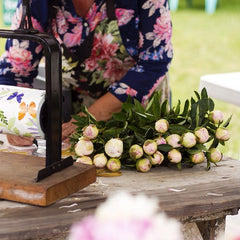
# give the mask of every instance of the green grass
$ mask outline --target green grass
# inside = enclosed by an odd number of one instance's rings
[[[209,74],[219,73],[240,71],[240,36],[239,32],[240,26],[240,0],[222,0],[215,13],[211,15],[206,14],[204,10],[204,1],[196,0],[191,1],[193,4],[191,8],[187,7],[186,1],[183,0],[179,2],[179,7],[177,11],[171,13],[173,28],[173,38],[174,56],[169,74],[173,97],[173,106],[179,98],[181,102],[193,95],[193,91],[199,89],[200,78],[202,75]],[[233,114],[233,117],[229,129],[232,134],[231,138],[222,150],[225,155],[238,159],[240,158],[240,142],[238,139],[240,132],[240,107],[214,99],[215,101],[215,108],[223,111],[226,118]]]
[[[193,95],[194,90],[198,90],[201,76],[207,74],[240,71],[240,36],[239,32],[240,28],[240,0],[221,0],[220,5],[214,14],[210,15],[206,14],[204,10],[204,0],[192,0],[192,7],[187,7],[187,1],[183,0],[179,0],[179,7],[177,11],[172,13],[174,57],[170,71],[170,80],[173,96],[173,105],[179,98],[182,102],[187,98]],[[229,128],[232,133],[231,139],[227,142],[225,147],[222,149],[225,155],[238,159],[240,158],[240,141],[237,139],[240,134],[240,107],[213,99],[215,100],[216,108],[223,111],[226,117],[233,115],[232,121]],[[0,53],[5,48],[2,39],[0,44]],[[4,27],[0,18],[0,26]],[[2,13],[2,9],[0,9],[0,17]],[[0,0],[1,7],[2,5]]]

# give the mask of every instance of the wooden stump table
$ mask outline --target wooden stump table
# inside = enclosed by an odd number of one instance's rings
[[[135,194],[142,193],[159,199],[159,211],[164,211],[170,216],[179,219],[183,224],[185,239],[203,240],[213,240],[218,232],[224,230],[225,217],[228,215],[236,214],[240,206],[240,161],[228,158],[224,158],[218,165],[218,167],[214,166],[208,171],[206,171],[206,164],[194,166],[193,168],[184,168],[180,171],[173,167],[171,168],[162,167],[154,168],[149,173],[140,173],[135,171],[123,170],[121,176],[115,177],[98,177],[97,182],[47,207],[41,207],[1,200],[0,203],[0,239],[22,240],[27,239],[66,239],[69,232],[70,227],[74,222],[79,221],[85,216],[94,213],[95,208],[105,200],[109,194],[119,190],[125,190]]]

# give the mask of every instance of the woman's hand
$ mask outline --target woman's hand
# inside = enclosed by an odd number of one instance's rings
[[[107,93],[93,103],[88,109],[89,113],[90,113],[94,116],[97,121],[105,121],[111,118],[111,117],[114,112],[118,112],[121,110],[122,102],[113,95],[111,93]],[[62,140],[64,140],[68,138],[75,130],[77,126],[71,122],[74,122],[74,119],[72,119],[68,122],[62,124]],[[83,113],[79,113],[79,115],[83,115]]]

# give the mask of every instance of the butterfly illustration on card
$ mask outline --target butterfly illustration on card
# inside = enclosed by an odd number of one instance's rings
[[[35,102],[31,101],[33,102],[30,102],[30,104],[25,104],[27,103],[23,102],[19,105],[18,120],[22,120],[26,115],[27,113],[31,115],[34,118],[36,118],[36,106]]]
[[[17,92],[13,92],[7,99],[7,100],[11,100],[15,98],[16,98],[17,102],[20,103],[21,103],[22,99],[24,95],[24,93],[20,93],[20,94]]]

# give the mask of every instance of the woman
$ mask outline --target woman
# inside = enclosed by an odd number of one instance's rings
[[[155,90],[162,88],[166,99],[168,95],[168,87],[165,76],[172,58],[171,34],[172,32],[168,0],[60,0],[32,0],[31,9],[33,27],[40,31],[52,33],[63,47],[63,86],[71,88],[77,94],[77,101],[85,102],[86,97],[94,100],[88,107],[89,112],[93,114],[97,120],[108,120],[114,112],[118,112],[121,108],[121,103],[126,100],[128,95],[139,100],[144,104]],[[0,64],[0,84],[4,84],[31,87],[33,80],[37,75],[37,68],[42,55],[42,47],[33,42],[16,40],[7,40],[6,51],[2,57]],[[18,28],[21,20],[22,0],[19,0],[13,21],[12,29]],[[70,122],[62,124],[62,135],[64,139],[75,130],[75,125]],[[8,136],[9,142],[14,145],[19,145],[29,144],[29,139],[20,139],[16,137]],[[86,54],[85,49],[91,50]]]

